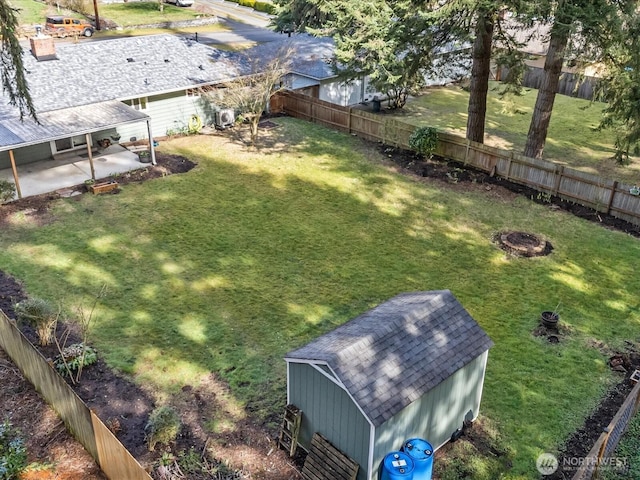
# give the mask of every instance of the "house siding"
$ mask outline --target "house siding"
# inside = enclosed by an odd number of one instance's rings
[[[363,101],[363,89],[362,80],[355,80],[347,84],[347,83],[340,81],[335,81],[322,83],[320,87],[320,99],[326,101],[343,106],[347,106],[357,104]]]
[[[17,149],[14,150],[14,158],[17,165],[24,165],[48,159],[53,159],[50,145],[47,141],[46,143],[39,144]],[[8,151],[2,151],[0,154],[0,169],[11,168],[10,156]]]
[[[330,442],[360,465],[358,480],[364,480],[368,478],[366,471],[370,439],[370,428],[369,424],[347,393],[340,387],[309,365],[300,363],[288,362],[289,376],[289,403],[295,405],[303,411],[299,441],[304,448],[308,449],[314,432],[318,432],[327,438]]]
[[[148,97],[147,102],[147,108],[142,111],[151,117],[150,122],[153,136],[161,137],[180,130],[186,128],[192,115],[199,115],[202,120],[203,124],[211,124],[213,120],[213,110],[208,102],[201,97],[189,97],[184,90],[163,95]],[[146,122],[135,123],[118,127],[118,132],[121,136],[121,143],[149,138]]]
[[[374,450],[374,473],[377,477],[378,467],[386,454],[392,451],[400,450],[404,442],[411,438],[424,438],[436,449],[448,441],[453,433],[462,426],[465,419],[474,420],[478,415],[488,351],[484,353],[456,372],[422,397],[409,405],[400,412],[376,429],[376,436]]]

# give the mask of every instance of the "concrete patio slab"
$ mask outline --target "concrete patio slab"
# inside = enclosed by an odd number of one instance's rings
[[[81,184],[91,178],[91,168],[87,153],[84,152],[75,156],[61,159],[49,160],[18,166],[18,177],[23,198],[30,196],[51,192]],[[112,145],[107,148],[93,154],[93,161],[96,179],[107,178],[114,174],[119,174],[143,168],[148,164],[141,163],[138,155],[119,145]],[[11,169],[2,169],[0,173],[0,179],[5,179],[14,182],[13,174]]]

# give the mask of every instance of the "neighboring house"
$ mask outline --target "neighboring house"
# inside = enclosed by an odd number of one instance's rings
[[[200,98],[200,87],[218,84],[243,74],[245,63],[239,54],[217,50],[191,40],[171,35],[155,35],[90,42],[60,43],[46,36],[36,36],[31,39],[31,49],[23,54],[27,80],[40,124],[27,117],[21,122],[16,108],[9,106],[7,98],[0,106],[0,169],[10,167],[12,155],[17,166],[44,160],[61,153],[87,148],[87,142],[94,143],[102,138],[117,139],[121,142],[148,139],[153,135],[162,136],[186,127],[192,115],[199,115],[205,123],[213,123],[213,113],[209,104]]]
[[[292,52],[290,69],[290,73],[284,81],[286,88],[298,91],[319,99],[343,106],[353,105],[372,100],[375,95],[381,96],[381,93],[374,91],[366,77],[348,82],[339,79],[332,65],[335,47],[333,39],[326,37],[315,37],[305,34],[298,34],[293,37],[280,41],[271,42],[253,47],[245,52],[250,58],[270,58],[274,55],[291,48]]]
[[[377,480],[379,466],[386,454],[398,450],[410,438],[424,438],[437,449],[457,434],[465,421],[472,421],[478,416],[489,349],[493,342],[449,290],[401,294],[286,355],[287,369],[287,401],[303,411],[298,443],[308,450],[313,433],[318,432],[360,465],[358,480]]]

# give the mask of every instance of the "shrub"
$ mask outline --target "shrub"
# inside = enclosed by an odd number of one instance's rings
[[[252,8],[255,6],[256,0],[239,0],[239,5],[248,7]]]
[[[18,321],[30,325],[35,329],[38,336],[40,345],[45,346],[53,343],[56,323],[58,318],[58,314],[47,300],[37,298],[30,298],[15,304],[15,311]]]
[[[432,127],[418,127],[411,135],[409,139],[409,144],[410,148],[424,155],[431,156],[437,147],[438,135],[437,130]]]
[[[256,0],[254,7],[256,11],[264,12],[270,14],[275,14],[276,12],[276,6],[272,3],[268,1],[260,0]]]
[[[81,372],[83,367],[93,364],[97,362],[97,352],[91,347],[87,346],[83,343],[76,343],[65,347],[55,360],[54,365],[58,372],[63,376],[67,375],[71,376],[72,372]]]
[[[20,473],[23,471],[27,464],[27,452],[23,440],[19,437],[17,432],[8,421],[0,424],[0,480],[12,480],[18,478]]]
[[[4,203],[9,201],[13,199],[16,192],[16,188],[15,184],[7,180],[0,179],[0,203]]]
[[[154,450],[156,443],[167,444],[175,440],[179,432],[181,425],[180,419],[176,411],[171,406],[163,406],[153,410],[145,427],[146,439],[150,451]]]

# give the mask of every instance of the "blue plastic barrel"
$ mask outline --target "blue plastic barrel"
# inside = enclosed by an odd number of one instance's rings
[[[380,479],[383,480],[413,480],[414,462],[408,455],[400,451],[388,453],[384,458],[382,464],[382,469]]]
[[[431,480],[433,467],[433,446],[424,439],[416,438],[405,441],[402,451],[406,454],[414,461],[414,467],[413,480]]]

